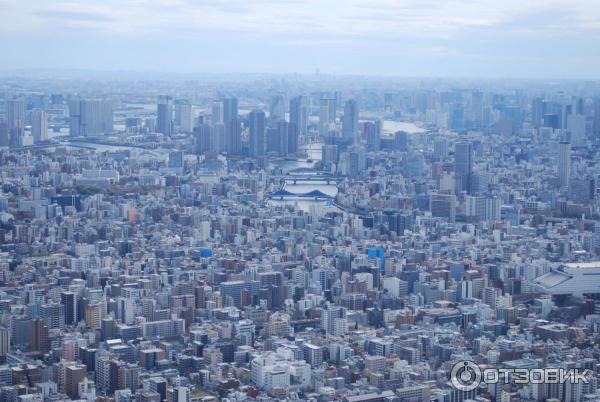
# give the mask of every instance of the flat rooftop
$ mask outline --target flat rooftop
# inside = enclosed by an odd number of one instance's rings
[[[596,261],[592,262],[585,262],[567,263],[563,265],[565,266],[572,269],[587,269],[600,268],[600,261]]]

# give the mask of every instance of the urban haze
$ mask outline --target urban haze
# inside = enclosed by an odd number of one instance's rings
[[[0,402],[301,402],[600,402],[600,8],[594,0],[467,1],[463,0],[281,0],[83,0],[0,0]],[[554,381],[543,376],[558,368],[575,374],[569,381]],[[484,381],[480,372],[508,374],[500,381]],[[541,373],[525,382],[516,373]]]

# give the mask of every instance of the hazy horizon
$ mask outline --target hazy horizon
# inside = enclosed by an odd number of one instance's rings
[[[564,0],[519,2],[514,0],[502,2],[428,1],[335,1],[322,4],[317,1],[284,1],[262,0],[250,3],[237,0],[218,1],[198,0],[137,0],[124,2],[88,0],[83,2],[55,1],[16,1],[0,0],[0,52],[3,62],[0,66],[1,71],[54,69],[64,70],[118,71],[185,74],[237,73],[266,74],[313,74],[380,77],[444,78],[599,79],[600,73],[600,9],[590,0],[570,2]]]
[[[24,78],[30,77],[37,78],[60,79],[60,78],[79,79],[92,75],[94,79],[104,79],[111,78],[161,80],[215,78],[213,79],[234,78],[243,79],[248,77],[263,78],[297,78],[301,79],[316,78],[327,79],[325,78],[344,79],[360,78],[387,81],[411,81],[420,80],[429,81],[444,80],[466,82],[501,82],[505,81],[540,82],[554,81],[559,82],[580,82],[591,81],[595,82],[600,81],[600,75],[596,77],[565,77],[551,76],[547,77],[509,76],[496,75],[484,76],[448,75],[402,75],[369,73],[332,73],[320,71],[308,72],[294,72],[240,71],[221,72],[213,71],[193,71],[183,72],[164,70],[123,69],[101,69],[83,68],[79,69],[61,68],[0,68],[0,76],[7,78],[11,77]]]

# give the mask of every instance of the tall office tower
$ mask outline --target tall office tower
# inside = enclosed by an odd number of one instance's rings
[[[180,99],[175,101],[174,105],[175,115],[175,125],[180,132],[191,133],[193,129],[193,116],[192,105],[188,100]]]
[[[296,139],[300,136],[306,136],[308,131],[308,99],[304,96],[296,96],[290,100],[290,124],[293,125],[293,130],[294,128]]]
[[[7,122],[5,118],[0,117],[0,146],[8,146],[9,144],[9,134],[7,124]]]
[[[563,141],[559,143],[558,158],[558,166],[559,188],[567,190],[570,178],[571,162],[571,147],[569,142]]]
[[[359,135],[359,125],[358,127],[359,116],[358,103],[352,99],[345,102],[343,124],[342,130],[344,138],[350,140],[355,144],[359,142],[358,133]]]
[[[533,127],[536,128],[541,127],[542,123],[542,119],[544,114],[544,101],[538,97],[533,99],[531,106],[531,118]]]
[[[336,103],[335,99],[321,99],[320,102],[319,125],[319,131],[321,136],[324,137],[328,135],[331,129],[331,125],[335,123],[336,111]]]
[[[448,155],[448,146],[446,138],[441,137],[434,139],[434,157],[439,160],[444,160]]]
[[[578,97],[574,102],[574,113],[577,114],[585,114],[585,99],[581,97]]]
[[[225,148],[229,155],[241,155],[241,127],[238,115],[238,102],[237,98],[227,98],[221,100],[223,109],[222,111],[225,134]]]
[[[69,103],[70,131],[70,136],[93,136],[105,134],[111,134],[113,130],[113,111],[111,102],[100,100],[74,100]]]
[[[283,96],[278,95],[271,98],[270,106],[269,111],[269,118],[270,124],[273,128],[278,120],[285,119],[285,110]]]
[[[278,130],[277,128],[269,127],[266,131],[265,135],[266,153],[275,153],[279,154],[280,148],[280,140]]]
[[[367,142],[367,149],[372,152],[380,150],[380,126],[379,122],[365,122],[363,128],[364,126],[364,132]]]
[[[48,138],[48,123],[47,114],[44,110],[40,109],[35,109],[32,114],[32,132],[34,143],[47,140]]]
[[[455,144],[455,169],[456,179],[461,181],[460,189],[469,193],[471,193],[471,187],[473,164],[473,154],[471,142],[462,141]]]
[[[223,107],[223,122],[226,123],[234,119],[238,118],[238,98],[226,98],[222,99]]]
[[[568,114],[567,117],[567,132],[569,136],[569,140],[572,146],[576,147],[581,146],[585,146],[586,142],[586,116],[582,114]]]
[[[198,127],[194,127],[195,153],[199,155],[211,151],[217,151],[217,146],[213,143],[213,139],[214,141],[212,130],[210,125],[206,124],[203,124]]]
[[[594,104],[594,109],[593,130],[593,136],[595,141],[599,141],[600,139],[600,100],[596,100]]]
[[[16,147],[21,146],[24,133],[25,121],[25,104],[23,99],[12,99],[6,101],[6,110],[7,128],[10,145],[12,147]]]
[[[157,116],[156,131],[165,135],[171,136],[173,132],[173,101],[171,96],[163,96],[158,96],[157,109]]]
[[[288,123],[287,133],[288,143],[287,154],[294,154],[298,152],[299,146],[299,134],[296,125],[292,123]]]
[[[483,93],[479,91],[476,91],[471,94],[471,113],[473,121],[475,127],[478,128],[482,126],[483,118],[483,107],[484,109]]]
[[[291,136],[293,137],[290,132],[291,127],[289,123],[284,120],[280,120],[277,124],[276,133],[276,139],[274,142],[275,147],[278,154],[284,156],[288,155],[290,152],[290,148],[293,147]],[[296,146],[297,149],[297,143]]]
[[[242,140],[241,123],[238,117],[231,119],[228,123],[224,125],[225,139],[225,149],[229,155],[240,155],[242,150]]]
[[[63,291],[60,295],[60,302],[64,307],[64,322],[66,325],[70,325],[74,324],[78,322],[77,311],[77,298],[74,292],[67,291]]]
[[[264,111],[260,110],[252,110],[249,115],[249,124],[250,156],[253,157],[260,157],[264,156],[265,152],[265,115]]]
[[[224,114],[223,116],[224,109],[224,104],[222,100],[216,100],[218,101],[213,101],[212,106],[212,108],[211,121],[213,125],[220,123],[224,123]]]
[[[0,327],[0,362],[4,363],[6,360],[6,356],[10,351],[11,335],[11,330],[5,327]]]
[[[226,152],[226,145],[228,141],[225,136],[225,125],[222,123],[217,123],[212,126],[211,143],[213,146],[215,152]]]
[[[394,135],[394,149],[400,151],[407,151],[409,142],[408,133],[404,131],[397,131]]]

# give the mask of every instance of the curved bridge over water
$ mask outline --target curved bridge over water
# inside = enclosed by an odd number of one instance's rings
[[[281,199],[293,197],[296,198],[311,198],[316,200],[323,199],[333,199],[333,197],[318,190],[314,190],[306,193],[293,193],[283,189],[280,189],[276,191],[268,194],[267,197],[273,199],[277,199],[277,198]]]

